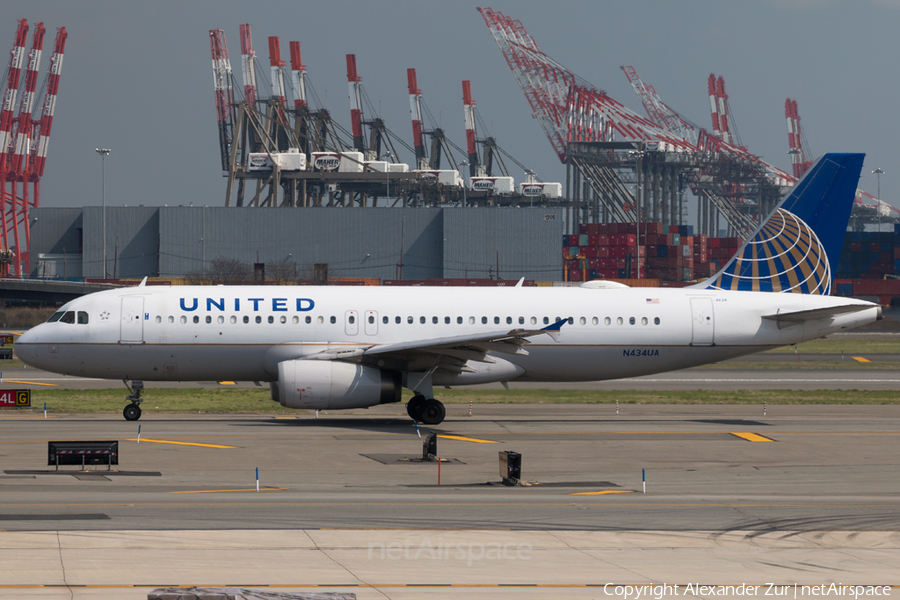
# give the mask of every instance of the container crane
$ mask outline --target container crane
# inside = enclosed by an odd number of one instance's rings
[[[789,148],[794,176],[800,178],[812,165],[811,157],[801,126],[797,100],[787,98],[785,102],[785,116],[787,123]]]
[[[233,86],[233,75],[223,29],[217,29],[209,31],[217,117],[219,136],[222,170],[227,172],[233,140],[235,120],[235,106]]]
[[[422,102],[422,93],[417,84],[416,70],[413,68],[407,68],[408,83],[408,87],[410,98],[410,110],[413,133],[413,140],[415,152],[415,164],[417,169],[424,169],[428,167],[428,160],[423,133]]]

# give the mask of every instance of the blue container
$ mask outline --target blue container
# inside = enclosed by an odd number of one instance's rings
[[[869,273],[871,270],[871,265],[868,263],[860,263],[859,267],[859,271],[862,273]]]
[[[599,272],[599,270],[595,269],[591,269],[588,271],[589,279],[591,280],[595,280],[600,279]]]
[[[869,261],[867,262],[874,263],[880,263],[881,259],[881,257],[880,253],[875,252],[871,253],[870,252]]]
[[[852,283],[839,283],[837,287],[837,295],[844,297],[849,297],[853,295],[853,287]]]
[[[627,270],[625,269],[618,269],[618,277],[619,279],[623,279],[628,278]]]
[[[895,273],[900,272],[900,259],[896,259],[893,261],[894,271]]]
[[[667,257],[668,255],[668,246],[664,245],[658,245],[657,248],[657,257]]]
[[[861,241],[860,232],[850,232],[849,234],[851,242],[856,242]]]

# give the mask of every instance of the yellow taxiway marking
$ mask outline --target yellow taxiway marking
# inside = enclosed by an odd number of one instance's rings
[[[298,419],[298,417],[290,416],[276,416],[275,419]],[[332,434],[327,434],[330,435],[334,435]]]
[[[235,385],[235,382],[233,381],[219,381],[218,384],[223,385]]]
[[[142,438],[140,442],[165,444],[180,445],[202,447],[224,449],[234,449],[239,447],[234,446],[224,445],[207,444],[186,442],[170,441]],[[139,441],[136,437],[124,440],[127,441]]]
[[[775,441],[771,439],[752,432],[729,432],[735,436],[751,442],[772,442]]]
[[[855,360],[862,363],[868,363],[872,362],[870,360],[863,357],[859,357],[853,356],[855,357],[851,357]]]
[[[496,441],[480,439],[473,438],[461,436],[444,434],[438,434],[437,436],[438,438],[454,440],[461,441],[465,441],[477,443],[500,443]]]
[[[356,581],[342,584],[298,583],[258,584],[238,584],[237,587],[286,588],[298,589],[307,588],[317,589],[322,588],[330,589],[342,587],[370,589],[387,588],[414,588],[418,589],[439,588],[526,588],[530,589],[537,588],[559,589],[574,588],[598,588],[604,585],[596,583],[532,583],[528,582],[516,583],[449,583],[442,582],[426,583],[360,583]],[[151,584],[81,584],[67,586],[79,589],[126,589],[149,588],[185,588],[236,587],[234,584],[227,586],[221,583],[202,581],[193,583]],[[0,589],[59,589],[67,587],[63,584],[35,584],[0,584]],[[638,583],[623,584],[633,588],[650,588],[658,584]],[[842,594],[852,595],[851,586],[838,584]],[[747,583],[746,588],[767,589],[770,584],[753,584]],[[709,587],[738,586],[735,584],[720,583]],[[885,585],[884,588],[900,589],[900,585]],[[871,588],[876,586],[859,586]]]
[[[267,488],[261,488],[257,491],[255,488],[235,489],[211,490],[174,491],[168,492],[175,494],[183,494],[206,493],[215,493],[238,492],[254,492],[258,491],[262,492],[267,491],[282,491],[288,488]]]
[[[44,383],[29,381],[7,380],[3,380],[2,383],[24,384],[28,385],[49,386],[57,387],[61,384]]]
[[[604,491],[582,492],[568,494],[571,495],[603,495],[612,494],[633,493],[633,490],[602,490]]]

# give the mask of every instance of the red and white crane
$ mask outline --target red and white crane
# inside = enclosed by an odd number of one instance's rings
[[[27,21],[22,19],[18,21],[16,36],[2,93],[3,103],[0,115],[0,274],[8,275],[10,264],[15,276],[21,276],[29,261],[30,231],[28,214],[30,208],[40,206],[40,180],[45,168],[51,126],[56,103],[64,49],[67,35],[64,27],[58,27],[54,54],[51,58],[39,120],[34,118],[35,97],[45,30],[41,22],[35,24],[31,48],[27,56],[24,79],[22,75],[28,29]],[[16,104],[20,85],[24,85],[17,113]]]
[[[365,139],[363,135],[362,126],[363,121],[361,79],[358,74],[357,70],[355,54],[346,54],[347,73],[351,113],[351,120],[353,140],[354,147],[357,151],[365,153],[367,148]]]
[[[257,89],[256,66],[256,56],[252,46],[251,28],[250,24],[241,24],[239,28],[241,43],[241,58],[244,96],[244,100],[252,109],[256,110]]]
[[[471,82],[467,80],[462,81],[465,126],[467,145],[467,150],[470,176],[474,176],[478,175],[478,171],[479,159],[477,149],[477,141],[475,111],[475,103],[472,97],[471,88]]]
[[[270,36],[268,39],[272,89],[272,95],[278,102],[280,106],[285,107],[286,92],[285,69],[285,62],[281,59],[280,46],[280,39],[276,36]]]
[[[800,178],[812,165],[811,157],[802,131],[797,101],[787,98],[785,102],[785,116],[787,123],[789,148],[794,176]]]
[[[428,169],[427,154],[424,139],[423,121],[422,110],[422,93],[417,84],[416,70],[413,68],[407,68],[408,83],[408,87],[410,99],[410,111],[413,133],[413,140],[416,164],[415,169]]]
[[[300,41],[289,41],[289,49],[291,64],[292,78],[292,82],[297,85],[294,101],[294,106],[295,110],[299,110],[304,107],[308,106],[306,86],[307,73],[306,67],[302,62]]]
[[[220,151],[223,171],[227,171],[233,137],[235,118],[233,82],[233,75],[223,29],[209,30],[217,117],[219,133]]]

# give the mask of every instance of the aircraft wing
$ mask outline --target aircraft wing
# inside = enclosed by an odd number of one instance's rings
[[[567,321],[563,319],[543,329],[524,329],[502,330],[483,333],[403,342],[373,346],[362,352],[362,360],[376,361],[392,363],[402,370],[424,370],[439,368],[455,372],[463,372],[473,370],[465,364],[469,361],[495,363],[494,359],[488,356],[489,352],[524,355],[529,354],[523,347],[530,342],[528,338],[546,334],[558,341],[559,328]]]
[[[850,312],[856,312],[869,309],[874,306],[869,305],[850,304],[844,305],[799,311],[783,312],[762,316],[763,319],[772,320],[777,322],[794,323],[800,323],[806,321],[826,318]]]

